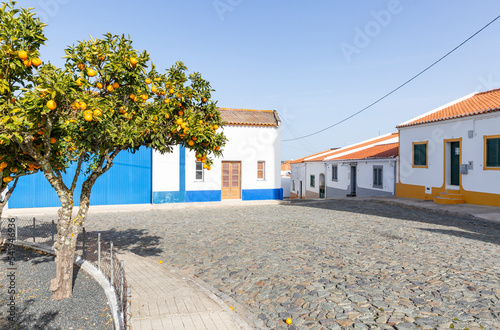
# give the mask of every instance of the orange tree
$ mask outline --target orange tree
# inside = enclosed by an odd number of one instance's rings
[[[46,40],[43,33],[44,24],[35,18],[30,9],[18,8],[15,2],[3,3],[0,12],[0,148],[0,218],[4,207],[7,203],[17,184],[19,177],[36,172],[40,167],[35,165],[32,158],[22,152],[19,145],[11,143],[14,134],[20,137],[18,129],[24,122],[18,114],[19,106],[17,99],[22,93],[22,88],[29,88],[32,83],[34,71],[42,64],[39,58],[39,48]],[[11,132],[6,135],[6,130]]]
[[[195,152],[198,160],[204,162],[206,168],[210,169],[211,157],[221,155],[221,148],[226,140],[223,134],[218,130],[222,123],[215,102],[211,100],[211,85],[197,73],[188,74],[187,68],[179,61],[164,74],[159,73],[151,62],[148,53],[134,50],[130,38],[108,34],[101,39],[85,40],[67,48],[65,69],[59,69],[45,64],[39,71],[34,81],[34,87],[27,91],[19,101],[21,110],[19,116],[23,121],[23,129],[13,132],[13,143],[34,160],[34,164],[40,167],[49,183],[56,191],[61,203],[57,225],[57,237],[54,244],[57,265],[56,276],[50,284],[54,299],[71,297],[73,264],[77,236],[86,218],[90,202],[91,190],[97,179],[110,169],[116,156],[122,151],[134,152],[143,146],[153,148],[162,153],[171,152],[173,146],[182,145]],[[73,214],[75,190],[80,173],[84,175],[77,212]],[[74,175],[68,183],[62,179],[65,172]],[[71,172],[66,170],[73,165]]]

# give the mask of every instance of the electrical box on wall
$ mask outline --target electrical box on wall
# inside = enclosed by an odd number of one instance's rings
[[[425,193],[427,194],[431,194],[432,192],[432,187],[425,187]]]
[[[468,133],[468,138],[473,138],[474,136],[474,130],[469,130]]]
[[[468,170],[473,170],[473,161],[468,161],[468,165],[467,163],[468,167]]]
[[[468,164],[461,164],[460,167],[460,174],[468,174]]]

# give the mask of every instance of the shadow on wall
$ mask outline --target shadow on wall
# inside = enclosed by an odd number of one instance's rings
[[[380,201],[352,200],[338,199],[336,200],[312,201],[307,201],[293,200],[288,206],[315,208],[344,212],[355,213],[415,222],[416,224],[422,223],[453,227],[452,229],[420,228],[420,230],[449,235],[491,243],[500,245],[500,223],[465,215],[460,215],[404,205],[396,205],[391,203]]]

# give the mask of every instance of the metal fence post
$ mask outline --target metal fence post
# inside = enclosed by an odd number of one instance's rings
[[[122,259],[120,262],[120,301],[121,305],[120,309],[122,310],[123,313],[123,306],[124,288],[124,262]]]
[[[36,240],[35,238],[36,234],[35,232],[36,228],[36,219],[34,216],[33,221],[33,241],[35,244]]]
[[[132,327],[130,327],[131,323],[131,290],[132,289],[128,288],[126,290],[126,297],[125,316],[126,324],[129,329]]]
[[[110,246],[110,283],[112,287],[113,285],[114,272],[113,265],[113,244],[111,241]]]
[[[82,227],[83,231],[82,232],[83,236],[82,249],[82,258],[85,259],[85,246],[86,236],[85,227]]]
[[[102,234],[98,233],[98,271],[101,271],[101,235]]]
[[[18,217],[15,217],[15,240],[18,241]]]
[[[54,220],[52,220],[51,225],[51,235],[52,247],[54,244],[54,224],[55,226]]]

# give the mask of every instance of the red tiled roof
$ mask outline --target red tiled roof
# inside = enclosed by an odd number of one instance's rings
[[[219,108],[218,110],[220,111],[222,120],[225,122],[225,125],[260,126],[279,126],[279,119],[278,115],[275,111],[271,110],[261,110],[239,109]]]
[[[399,148],[399,143],[389,143],[391,144],[376,145],[360,151],[351,153],[343,156],[333,158],[328,160],[355,160],[353,159],[360,160],[374,159],[387,158],[393,158],[398,156]]]
[[[393,134],[383,136],[378,138],[363,142],[347,147],[341,148],[333,151],[327,155],[313,158],[308,157],[307,161],[321,161],[325,158],[329,158],[335,155],[342,154],[346,152],[352,151],[356,149],[368,146],[374,144],[384,142],[384,141],[392,139],[398,136],[398,133],[391,133]]]
[[[411,121],[398,125],[397,128],[405,127],[428,123],[452,119],[493,112],[500,111],[500,89],[495,89],[487,92],[477,93],[470,97],[442,109],[429,113],[429,114]]]
[[[357,153],[362,153],[368,150],[369,146],[373,145],[382,147],[384,142],[398,137],[398,133],[392,133],[380,137],[349,146],[333,150],[331,149],[324,151],[292,161],[292,163],[313,162],[319,162],[325,160],[337,159],[334,155],[343,155],[340,157],[349,157],[345,159],[359,159],[359,157],[354,158],[350,156]],[[366,147],[365,149],[357,151],[355,150]],[[390,152],[388,157],[392,157]],[[394,143],[386,144],[387,145],[391,145]],[[362,156],[365,158],[370,156]],[[382,158],[385,156],[381,156],[378,158]],[[347,156],[343,154],[348,153]]]

